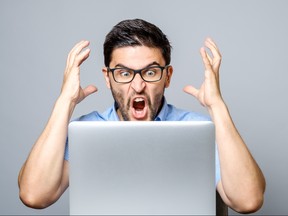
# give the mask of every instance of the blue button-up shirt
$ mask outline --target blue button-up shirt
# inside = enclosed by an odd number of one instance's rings
[[[209,116],[203,115],[195,112],[187,111],[180,109],[179,109],[172,105],[168,104],[167,103],[165,99],[161,110],[157,116],[154,120],[157,121],[209,121],[211,120]],[[114,105],[101,114],[96,111],[90,113],[86,115],[84,115],[74,120],[77,121],[119,121],[119,117],[118,117],[115,105]],[[216,186],[220,179],[220,167],[217,146],[216,147],[216,153],[215,157],[216,161],[215,160],[216,168]],[[68,139],[66,143],[65,154],[65,160],[69,160]]]

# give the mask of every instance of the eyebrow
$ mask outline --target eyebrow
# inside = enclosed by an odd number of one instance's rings
[[[142,68],[142,69],[155,65],[155,66],[159,66],[161,65],[157,62],[155,61],[151,63]],[[114,68],[120,67],[118,68],[123,68],[132,69],[120,63],[116,65],[115,66]]]

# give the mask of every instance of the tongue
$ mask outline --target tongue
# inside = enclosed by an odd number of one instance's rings
[[[145,102],[143,101],[137,101],[139,102],[134,101],[133,104],[134,109],[136,110],[140,110],[144,109],[145,106]]]

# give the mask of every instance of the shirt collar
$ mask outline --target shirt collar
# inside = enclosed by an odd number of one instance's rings
[[[161,109],[161,110],[157,116],[154,120],[155,121],[165,121],[167,117],[168,113],[168,106],[165,96],[163,99],[163,105]]]
[[[115,101],[112,109],[112,119],[115,121],[120,121],[119,117],[117,113],[117,110],[118,106],[116,102]]]

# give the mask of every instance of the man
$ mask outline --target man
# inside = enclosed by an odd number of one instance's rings
[[[78,119],[92,121],[121,120],[138,121],[164,120],[177,120],[181,121],[206,119],[208,118],[193,112],[184,111],[167,104],[164,95],[164,90],[169,87],[173,71],[170,61],[171,47],[167,38],[158,27],[143,20],[137,19],[123,21],[116,25],[106,37],[104,49],[105,66],[102,70],[105,78],[107,87],[111,89],[115,102],[112,107],[102,114],[95,111]],[[97,87],[90,85],[84,89],[80,85],[80,65],[90,56],[89,41],[82,41],[75,45],[68,56],[61,93],[56,102],[46,127],[34,145],[28,158],[19,173],[20,198],[28,206],[35,208],[44,208],[55,202],[62,194],[69,185],[69,173],[68,150],[66,142],[68,125],[74,109],[85,97],[97,91]],[[207,109],[215,125],[216,139],[221,170],[221,175],[216,176],[217,182],[217,190],[225,203],[236,211],[245,213],[257,211],[262,205],[265,186],[265,180],[262,173],[236,129],[230,116],[228,109],[221,96],[219,81],[219,69],[221,61],[221,55],[215,43],[209,37],[205,42],[205,46],[211,51],[212,56],[208,55],[204,47],[199,50],[205,67],[205,79],[199,90],[189,85],[183,90],[193,96]]]

